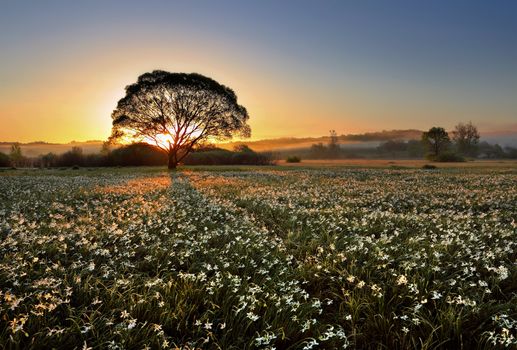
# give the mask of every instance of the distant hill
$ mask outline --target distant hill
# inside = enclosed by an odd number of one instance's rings
[[[286,138],[270,139],[254,141],[243,141],[222,143],[217,146],[227,149],[232,149],[236,146],[246,144],[255,151],[278,150],[301,148],[309,147],[313,144],[318,143],[328,143],[330,139],[329,135],[324,137]],[[392,140],[420,140],[423,131],[413,129],[406,130],[395,130],[365,133],[361,134],[338,135],[338,142],[341,144],[347,144],[351,145],[355,144],[367,147],[375,147],[381,142]]]
[[[85,154],[89,154],[98,153],[101,149],[104,141],[94,140],[91,141],[80,142],[74,141],[65,144],[51,143],[40,141],[25,143],[20,143],[20,146],[24,155],[30,157],[35,157],[44,154],[52,153],[61,154],[70,150],[74,147],[80,147]],[[0,152],[9,153],[13,142],[0,142]]]
[[[323,143],[325,144],[329,142],[329,136],[323,136],[321,137],[289,137],[251,141],[239,141],[220,143],[217,147],[230,150],[234,149],[236,146],[245,144],[255,151],[277,151],[299,149],[305,149],[316,143]],[[385,130],[377,132],[371,132],[359,134],[354,134],[338,135],[338,143],[345,145],[349,148],[372,148],[377,146],[382,142],[390,140],[420,140],[422,134],[422,130],[412,129],[405,130]],[[103,141],[96,140],[81,142],[73,141],[64,144],[54,143],[49,143],[42,141],[38,141],[20,144],[24,155],[31,157],[37,156],[51,152],[57,154],[61,154],[69,150],[73,147],[78,147],[82,148],[85,154],[97,153],[102,149]],[[502,146],[510,146],[517,147],[517,131],[513,130],[508,131],[490,132],[481,132],[481,141],[487,141],[491,143],[498,143]],[[0,142],[0,152],[9,153],[13,142]]]

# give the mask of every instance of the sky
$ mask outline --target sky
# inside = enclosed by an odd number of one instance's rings
[[[331,128],[342,134],[395,129],[427,129],[433,126],[442,126],[449,130],[460,121],[472,121],[481,131],[492,132],[517,130],[517,1],[438,0],[434,1],[344,1],[114,1],[0,0],[0,141],[32,141],[63,142],[107,139],[111,129],[111,113],[124,93],[124,87],[134,82],[140,74],[157,69],[175,72],[198,72],[232,88],[249,112],[253,139],[327,135]]]

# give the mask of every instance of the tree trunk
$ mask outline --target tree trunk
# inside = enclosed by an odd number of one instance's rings
[[[168,156],[168,169],[171,170],[175,170],[177,166],[177,160],[176,153],[174,152],[170,152]]]

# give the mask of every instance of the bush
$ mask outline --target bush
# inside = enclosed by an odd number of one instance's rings
[[[435,169],[438,168],[434,165],[428,164],[424,164],[426,165],[423,165],[422,169]]]
[[[426,155],[426,159],[437,162],[465,162],[465,158],[458,154],[453,152],[448,151],[442,153],[438,155],[432,154],[428,154]]]
[[[301,158],[297,156],[291,156],[286,159],[287,164],[288,163],[299,163],[301,162]]]
[[[436,161],[439,162],[465,162],[465,158],[456,153],[450,152],[444,152],[436,157]]]
[[[113,166],[148,166],[167,165],[167,155],[161,151],[155,146],[145,143],[135,143],[113,150],[107,157],[106,163]]]

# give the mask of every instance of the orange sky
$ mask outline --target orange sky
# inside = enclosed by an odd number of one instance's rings
[[[483,118],[487,113],[504,116],[504,111],[465,108],[445,100],[438,106],[428,101],[411,100],[400,104],[386,96],[369,96],[368,82],[350,79],[350,86],[331,85],[314,79],[308,84],[301,78],[293,81],[287,76],[247,66],[238,61],[227,61],[225,56],[206,59],[201,55],[188,54],[192,49],[178,53],[166,51],[146,50],[125,61],[124,54],[115,52],[88,57],[79,52],[52,62],[40,62],[45,69],[30,71],[16,86],[1,86],[0,113],[1,119],[0,140],[27,142],[39,140],[50,142],[61,142],[93,140],[104,140],[109,136],[111,128],[111,113],[118,99],[123,96],[125,86],[134,82],[141,73],[157,68],[173,71],[198,72],[210,76],[235,90],[241,103],[247,108],[251,117],[252,140],[288,136],[326,136],[331,128],[340,133],[354,133],[396,128],[424,128],[432,126],[429,121],[436,120],[436,115],[441,115],[443,120],[450,120],[445,126],[450,127],[459,121]],[[411,88],[401,83],[400,89]],[[379,87],[370,91],[383,90]]]

